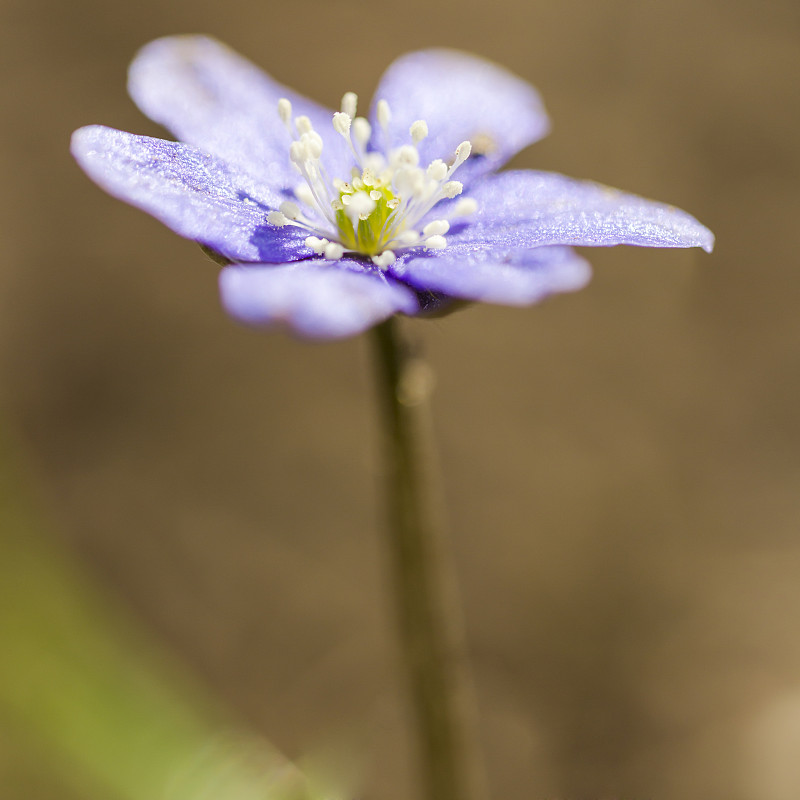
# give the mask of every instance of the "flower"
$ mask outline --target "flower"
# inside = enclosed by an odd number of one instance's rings
[[[589,264],[570,247],[620,245],[713,248],[713,234],[685,212],[593,183],[573,180],[556,174],[524,170],[495,173],[513,154],[547,134],[548,120],[535,89],[494,63],[457,51],[435,49],[411,53],[396,60],[384,74],[368,116],[358,116],[358,97],[349,91],[336,114],[287,89],[217,41],[199,35],[159,39],[142,48],[129,69],[129,93],[145,114],[171,131],[180,142],[156,139],[92,125],[74,132],[71,151],[85,172],[107,192],[150,213],[177,233],[199,243],[225,265],[220,274],[221,297],[226,310],[239,320],[259,325],[281,324],[310,339],[351,336],[397,313],[412,315],[438,309],[455,299],[525,306],[552,293],[579,289],[589,280]]]

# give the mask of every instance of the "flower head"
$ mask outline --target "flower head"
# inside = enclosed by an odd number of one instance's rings
[[[355,334],[396,313],[419,314],[458,298],[524,306],[552,293],[578,289],[589,279],[589,266],[570,246],[632,245],[713,248],[713,234],[685,212],[596,184],[535,171],[494,172],[515,153],[547,133],[548,121],[537,94],[526,82],[490,62],[451,50],[429,50],[408,54],[393,63],[383,77],[369,114],[359,115],[359,98],[347,91],[335,113],[293,93],[213,39],[192,36],[160,39],[144,47],[130,67],[129,91],[145,114],[168,128],[180,141],[154,139],[98,126],[83,127],[73,135],[72,153],[91,178],[112,194],[152,214],[181,235],[196,241],[226,262],[219,278],[223,304],[234,317],[253,324],[284,324],[304,337],[333,338]]]

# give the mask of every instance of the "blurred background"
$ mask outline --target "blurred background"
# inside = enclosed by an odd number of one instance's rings
[[[53,730],[75,723],[61,665],[67,642],[100,709],[132,695],[164,720],[226,718],[300,761],[337,750],[354,760],[352,794],[377,800],[414,798],[414,778],[380,534],[377,416],[366,340],[314,345],[238,327],[219,310],[215,268],[194,245],[96,188],[73,163],[67,150],[70,131],[89,122],[162,136],[125,95],[126,66],[140,45],[165,34],[204,32],[223,40],[284,82],[334,107],[346,89],[368,98],[389,61],[410,49],[445,44],[493,58],[540,87],[554,131],[512,163],[600,181],[685,208],[717,233],[715,253],[620,248],[586,251],[596,270],[588,289],[527,309],[476,306],[440,321],[411,321],[406,330],[422,341],[436,375],[435,423],[476,679],[490,784],[494,798],[797,800],[800,789],[800,283],[797,240],[800,215],[800,7],[795,0],[602,0],[365,3],[358,0],[308,0],[304,3],[3,0],[0,36],[0,234],[5,257],[0,268],[0,542],[0,795],[6,800],[118,798],[96,770],[82,773]],[[148,770],[132,727],[119,742],[138,770]],[[120,649],[110,662],[86,650],[82,636],[103,650],[106,632]],[[73,591],[81,595],[81,613],[57,615]],[[156,674],[175,695],[141,689]],[[40,566],[53,560],[67,587]],[[38,714],[49,696],[59,715]],[[43,621],[34,637],[25,614]],[[136,690],[124,676],[134,663]]]

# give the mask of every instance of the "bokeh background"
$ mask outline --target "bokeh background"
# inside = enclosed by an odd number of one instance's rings
[[[471,50],[504,64],[540,87],[554,124],[552,134],[512,162],[597,180],[686,208],[717,233],[716,251],[588,250],[596,275],[588,289],[526,310],[476,306],[440,321],[411,323],[434,368],[436,432],[474,665],[491,793],[502,798],[797,800],[800,790],[800,281],[797,240],[800,215],[800,5],[794,0],[601,0],[370,3],[351,0],[189,2],[84,0],[4,0],[0,12],[0,181],[0,422],[10,505],[23,492],[49,547],[64,554],[104,600],[137,626],[231,714],[294,759],[335,745],[359,756],[357,796],[382,800],[414,797],[414,778],[380,534],[377,421],[366,341],[313,345],[238,327],[218,307],[215,267],[191,244],[92,186],[67,155],[69,133],[94,122],[161,136],[125,96],[125,67],[138,47],[161,34],[210,32],[297,89],[333,106],[347,89],[368,98],[388,61],[410,49],[441,44]],[[0,720],[0,794],[5,800],[88,799],[98,796],[63,778],[20,711]],[[16,536],[14,516],[6,513],[0,536]],[[1,662],[16,646],[0,641]]]

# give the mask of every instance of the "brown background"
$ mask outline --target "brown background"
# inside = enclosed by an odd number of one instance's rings
[[[219,311],[214,269],[192,244],[97,190],[72,163],[66,150],[71,129],[93,122],[159,135],[125,96],[125,66],[141,43],[168,33],[211,32],[289,84],[333,106],[347,88],[369,97],[383,68],[402,51],[440,43],[493,57],[541,88],[555,131],[513,162],[593,179],[676,204],[697,216],[718,235],[716,253],[622,249],[588,252],[597,274],[589,289],[527,310],[477,306],[439,322],[413,322],[436,372],[436,424],[477,682],[494,798],[793,800],[800,796],[800,276],[798,268],[800,8],[796,0],[728,0],[496,2],[209,2],[5,0],[2,7],[0,350],[0,402],[6,426],[32,468],[34,491],[70,548],[226,701],[292,757],[331,741],[351,741],[366,754],[364,797],[389,800],[413,797],[378,528],[376,422],[365,340],[314,346],[237,327]]]

